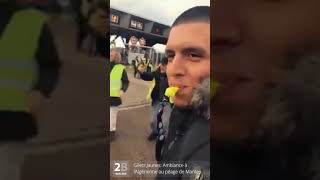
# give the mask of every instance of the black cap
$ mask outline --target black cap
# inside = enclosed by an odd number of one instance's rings
[[[165,65],[169,64],[168,63],[168,61],[167,57],[163,57],[160,62],[160,64]]]

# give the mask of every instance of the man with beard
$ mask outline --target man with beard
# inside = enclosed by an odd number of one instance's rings
[[[160,123],[158,123],[159,135],[157,145],[157,152],[162,152],[160,159],[161,167],[158,175],[158,179],[166,179],[170,177],[178,179],[185,178],[189,178],[210,179],[210,120],[209,110],[210,82],[210,8],[206,6],[198,6],[190,9],[181,14],[175,21],[170,32],[166,48],[166,55],[168,58],[167,73],[169,86],[174,87],[178,87],[178,91],[173,98],[174,102],[174,107],[170,117],[168,138],[164,139],[164,135],[161,135],[163,125],[160,118]],[[161,142],[165,142],[163,148],[159,151]],[[180,173],[174,174],[177,169]],[[188,174],[189,170],[195,172]],[[163,174],[160,172],[168,172]]]
[[[264,1],[238,0],[217,0],[214,5],[213,12],[213,51],[214,67],[213,72],[219,85],[218,93],[214,101],[214,117],[212,125],[213,149],[212,153],[214,178],[218,180],[231,179],[259,180],[270,179],[290,179],[309,180],[319,178],[319,150],[318,135],[319,125],[317,109],[319,103],[318,76],[319,67],[320,23],[318,19],[320,15],[318,9],[320,2],[315,0]]]

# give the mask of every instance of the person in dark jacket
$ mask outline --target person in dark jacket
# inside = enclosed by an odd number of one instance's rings
[[[92,0],[71,0],[72,6],[76,14],[76,19],[75,19],[78,24],[77,45],[77,50],[82,51],[83,42],[88,35],[92,36],[92,37],[95,42],[95,46],[96,48],[94,52],[92,48],[93,44],[90,44],[90,55],[98,55],[104,57],[109,57],[107,51],[109,51],[105,43],[107,40],[108,26],[109,16],[109,10],[107,5],[109,4],[109,0],[102,1]]]
[[[92,16],[94,16],[94,13],[98,13],[101,20],[101,22],[99,26],[97,27],[93,27],[96,38],[95,47],[96,45],[96,50],[95,55],[97,55],[103,57],[107,57],[107,53],[105,53],[109,50],[105,43],[107,40],[109,28],[109,23],[105,23],[108,22],[109,22],[109,11],[108,4],[110,3],[104,0],[100,0],[96,2],[96,8],[97,8],[96,12],[93,12]],[[125,59],[123,59],[125,65],[126,62]]]
[[[145,63],[146,72],[151,72],[153,67],[153,66],[150,59],[149,60],[149,56],[147,52],[144,56],[145,62]]]
[[[71,0],[72,6],[76,14],[76,21],[78,24],[77,43],[77,50],[81,51],[84,38],[86,37],[89,32],[88,20],[89,14],[90,13],[92,12],[92,0]]]
[[[165,92],[168,87],[169,87],[166,72],[168,61],[166,57],[164,57],[161,61],[158,69],[152,72],[145,71],[145,68],[141,66],[139,67],[140,77],[143,80],[148,81],[152,81],[152,86],[149,92],[148,96],[150,96],[152,100],[151,107],[152,105],[150,121],[151,132],[148,138],[148,140],[155,140],[158,134],[157,131],[157,115],[158,111],[160,108],[160,104],[164,97]],[[165,134],[167,131],[168,127],[168,123],[169,117],[171,110],[170,104],[168,104],[165,108],[165,113],[163,114]]]
[[[38,134],[38,130],[36,118],[41,109],[42,104],[45,99],[49,98],[56,86],[58,79],[61,66],[52,33],[47,23],[47,19],[46,15],[37,10],[30,8],[19,7],[15,1],[0,1],[0,97],[0,179],[20,180],[20,169],[23,164],[26,146],[26,142],[34,137]]]
[[[138,77],[136,76],[138,75],[139,77],[138,72],[138,68],[139,60],[137,55],[136,58],[132,60],[132,64],[134,69],[134,78]]]
[[[122,97],[127,90],[129,86],[129,82],[127,74],[125,68],[126,67],[121,64],[121,54],[116,50],[111,48],[110,53],[110,140],[112,141],[115,139],[116,125],[117,120],[118,108],[122,103],[121,97]]]
[[[212,155],[213,159],[212,163],[215,180],[235,179],[244,180],[262,180],[266,179],[281,180],[288,179],[311,180],[320,178],[319,145],[319,100],[320,36],[320,26],[319,22],[320,14],[318,8],[320,2],[311,0],[301,1],[242,1],[232,0],[227,2],[223,0],[218,0],[214,2],[213,15],[213,53],[214,57],[213,72],[220,87],[214,100],[212,131],[213,145]],[[298,11],[300,16],[295,16]]]
[[[166,55],[168,59],[167,73],[170,86],[179,88],[176,94],[173,98],[174,104],[169,123],[169,133],[167,138],[161,134],[162,126],[161,117],[158,124],[159,134],[156,149],[157,152],[161,152],[161,156],[156,156],[161,165],[157,179],[167,179],[170,177],[173,179],[210,179],[210,105],[209,101],[210,97],[210,13],[208,6],[196,6],[182,13],[175,21],[170,32],[166,48]]]

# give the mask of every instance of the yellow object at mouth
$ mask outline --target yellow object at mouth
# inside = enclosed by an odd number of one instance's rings
[[[166,89],[165,95],[169,97],[174,97],[179,89],[178,87],[170,87]]]

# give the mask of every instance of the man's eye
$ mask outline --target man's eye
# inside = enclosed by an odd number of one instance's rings
[[[194,53],[190,53],[189,52],[188,57],[195,58],[200,58],[202,56],[200,54]]]
[[[174,56],[173,54],[167,54],[166,56],[169,62],[171,62],[173,60]]]

